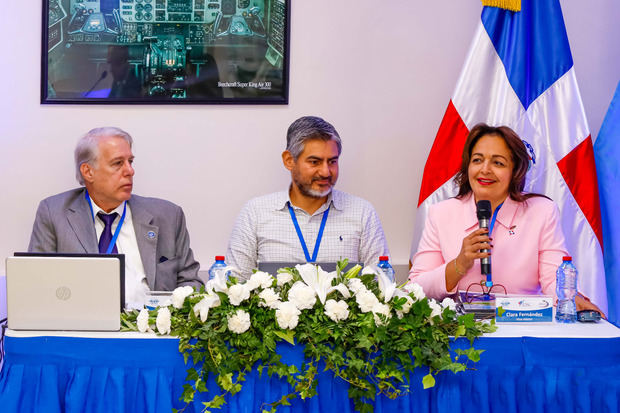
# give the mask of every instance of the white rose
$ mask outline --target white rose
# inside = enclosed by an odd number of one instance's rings
[[[328,299],[325,304],[325,314],[332,320],[336,322],[347,319],[349,315],[349,311],[347,303],[343,300],[336,301],[332,299]]]
[[[352,278],[348,280],[348,287],[354,294],[358,294],[361,291],[367,290],[365,286],[359,278]]]
[[[251,275],[250,279],[246,283],[246,287],[251,291],[259,287],[265,289],[271,287],[273,283],[274,279],[271,275],[265,272],[261,271],[257,271]]]
[[[235,284],[230,286],[227,293],[229,298],[230,303],[235,306],[238,306],[242,302],[250,297],[250,290],[243,284]]]
[[[409,313],[411,309],[412,305],[414,301],[412,297],[408,295],[403,292],[397,293],[397,297],[402,297],[406,299],[406,302],[402,305],[402,309],[400,310],[396,310],[397,317],[401,320],[404,316],[404,315]]]
[[[276,310],[276,319],[278,324],[280,328],[285,329],[294,329],[297,325],[299,321],[299,316],[301,313],[300,311],[294,303],[288,301],[286,302],[281,302]]]
[[[302,282],[298,281],[293,285],[289,291],[288,296],[289,301],[295,304],[299,310],[309,309],[313,308],[316,302],[316,297],[315,293],[313,289]]]
[[[381,314],[383,315],[388,319],[392,317],[389,305],[385,304],[381,304],[380,302],[377,302],[372,309],[372,311],[374,315],[375,324],[379,326],[380,325],[382,325],[387,324],[376,314]]]
[[[163,335],[165,334],[169,334],[171,330],[171,315],[170,310],[166,307],[162,307],[158,309],[156,321],[156,326],[159,333]]]
[[[201,320],[203,323],[207,320],[210,307],[211,307],[212,302],[208,297],[204,297],[201,301],[196,304],[193,309],[195,315],[199,316]]]
[[[251,325],[250,320],[250,315],[242,309],[238,309],[235,314],[228,318],[228,329],[233,332],[237,334],[241,334],[248,330]]]
[[[175,308],[180,309],[183,305],[186,298],[194,292],[194,288],[190,286],[181,286],[183,287],[178,287],[173,291],[172,296],[172,304]]]
[[[149,311],[145,308],[143,308],[137,317],[137,326],[138,330],[142,333],[144,333],[150,330],[149,325]]]
[[[456,303],[452,298],[448,297],[447,297],[441,302],[441,306],[444,308],[448,308],[455,312],[456,309]]]
[[[259,306],[267,307],[275,310],[280,302],[280,298],[278,294],[271,288],[263,289],[259,295],[259,298],[265,302],[259,302]]]
[[[377,297],[369,290],[365,289],[357,293],[355,297],[358,305],[363,313],[366,313],[372,310],[375,305],[379,303]]]
[[[407,300],[403,305],[402,308],[400,311],[404,314],[410,313],[409,312],[414,301],[413,300],[410,296],[407,295],[403,297]]]
[[[413,282],[408,282],[403,288],[406,292],[412,293],[417,301],[424,299],[426,297],[422,287],[418,284]]]
[[[432,311],[430,317],[432,318],[436,316],[440,316],[442,313],[442,309],[440,305],[433,299],[429,299],[431,300],[428,300],[428,304]]]
[[[289,273],[278,273],[277,276],[277,286],[281,287],[286,284],[290,282],[293,278],[291,274]]]

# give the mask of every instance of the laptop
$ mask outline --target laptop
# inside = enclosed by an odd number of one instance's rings
[[[283,268],[294,267],[299,264],[306,264],[306,262],[276,262],[266,261],[260,262],[259,260],[258,265],[258,270],[266,272],[270,274],[276,274],[278,269]],[[337,266],[337,262],[319,262],[317,263],[311,263],[317,265],[321,267],[324,271],[329,272],[336,271]],[[363,267],[363,263],[349,262],[345,268],[344,272],[359,264]]]
[[[13,257],[7,257],[6,263],[7,303],[8,327],[15,330],[98,331],[120,331],[120,316],[124,302],[124,254],[58,254],[36,253],[15,253]]]

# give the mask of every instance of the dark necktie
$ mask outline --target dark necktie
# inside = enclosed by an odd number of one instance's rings
[[[104,214],[103,212],[99,212],[97,215],[104,223],[104,228],[99,240],[99,244],[98,245],[100,253],[105,254],[112,239],[112,224],[118,215],[116,212],[109,214]],[[116,245],[114,245],[111,253],[117,254],[118,252]]]

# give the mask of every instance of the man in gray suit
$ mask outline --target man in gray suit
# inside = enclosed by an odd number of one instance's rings
[[[179,286],[189,285],[197,287],[203,284],[198,275],[199,264],[193,257],[183,211],[179,206],[161,199],[143,197],[132,194],[134,172],[131,136],[119,128],[105,127],[91,130],[79,140],[75,150],[76,179],[85,187],[75,189],[44,199],[38,207],[29,246],[30,252],[87,253],[125,253],[126,271],[126,302],[128,306],[143,304],[147,290],[172,290]]]

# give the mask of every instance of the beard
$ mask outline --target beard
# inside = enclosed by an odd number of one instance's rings
[[[292,179],[293,183],[299,190],[299,192],[305,196],[313,198],[322,198],[330,194],[332,190],[334,185],[333,179],[331,176],[329,179],[330,187],[322,191],[319,191],[312,188],[312,182],[325,179],[324,177],[313,178],[308,182],[302,182],[297,174],[293,172]]]

